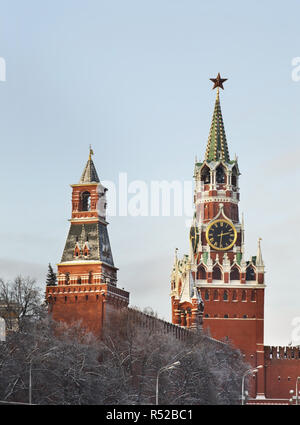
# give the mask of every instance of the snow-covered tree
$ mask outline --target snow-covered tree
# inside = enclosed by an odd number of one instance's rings
[[[48,270],[46,278],[46,285],[48,286],[52,286],[56,285],[56,279],[57,281],[56,274],[54,272],[52,267],[50,263],[48,265]]]

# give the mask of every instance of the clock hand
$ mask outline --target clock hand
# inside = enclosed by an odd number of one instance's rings
[[[222,242],[223,232],[221,232],[220,239],[220,246],[222,249]]]

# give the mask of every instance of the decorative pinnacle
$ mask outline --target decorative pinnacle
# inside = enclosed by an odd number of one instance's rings
[[[90,144],[89,149],[89,158],[87,162],[79,182],[79,184],[92,183],[94,182],[99,183],[100,181],[92,159],[92,155],[94,155],[94,153]]]
[[[213,89],[218,88],[217,93],[217,97],[219,93],[219,87],[223,89],[224,91],[223,83],[229,79],[225,78],[227,79],[222,79],[220,75],[220,73],[218,73],[217,77],[215,79],[211,78],[210,79],[214,84]]]
[[[261,248],[261,246],[260,242],[262,239],[260,236],[258,239],[258,247],[256,263],[257,266],[262,266],[264,265],[262,257]]]
[[[93,159],[92,158],[92,155],[94,155],[94,153],[91,147],[91,145],[89,145],[89,160]]]

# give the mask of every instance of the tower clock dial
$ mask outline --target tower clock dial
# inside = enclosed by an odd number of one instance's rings
[[[214,221],[210,223],[206,231],[206,238],[208,243],[213,249],[220,250],[227,250],[231,248],[235,244],[237,237],[237,233],[235,227],[228,221],[223,219],[219,219]]]

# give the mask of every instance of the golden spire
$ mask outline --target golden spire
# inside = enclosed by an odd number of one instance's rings
[[[91,145],[89,145],[89,162],[92,158],[92,155],[94,155],[94,153],[91,147]]]

